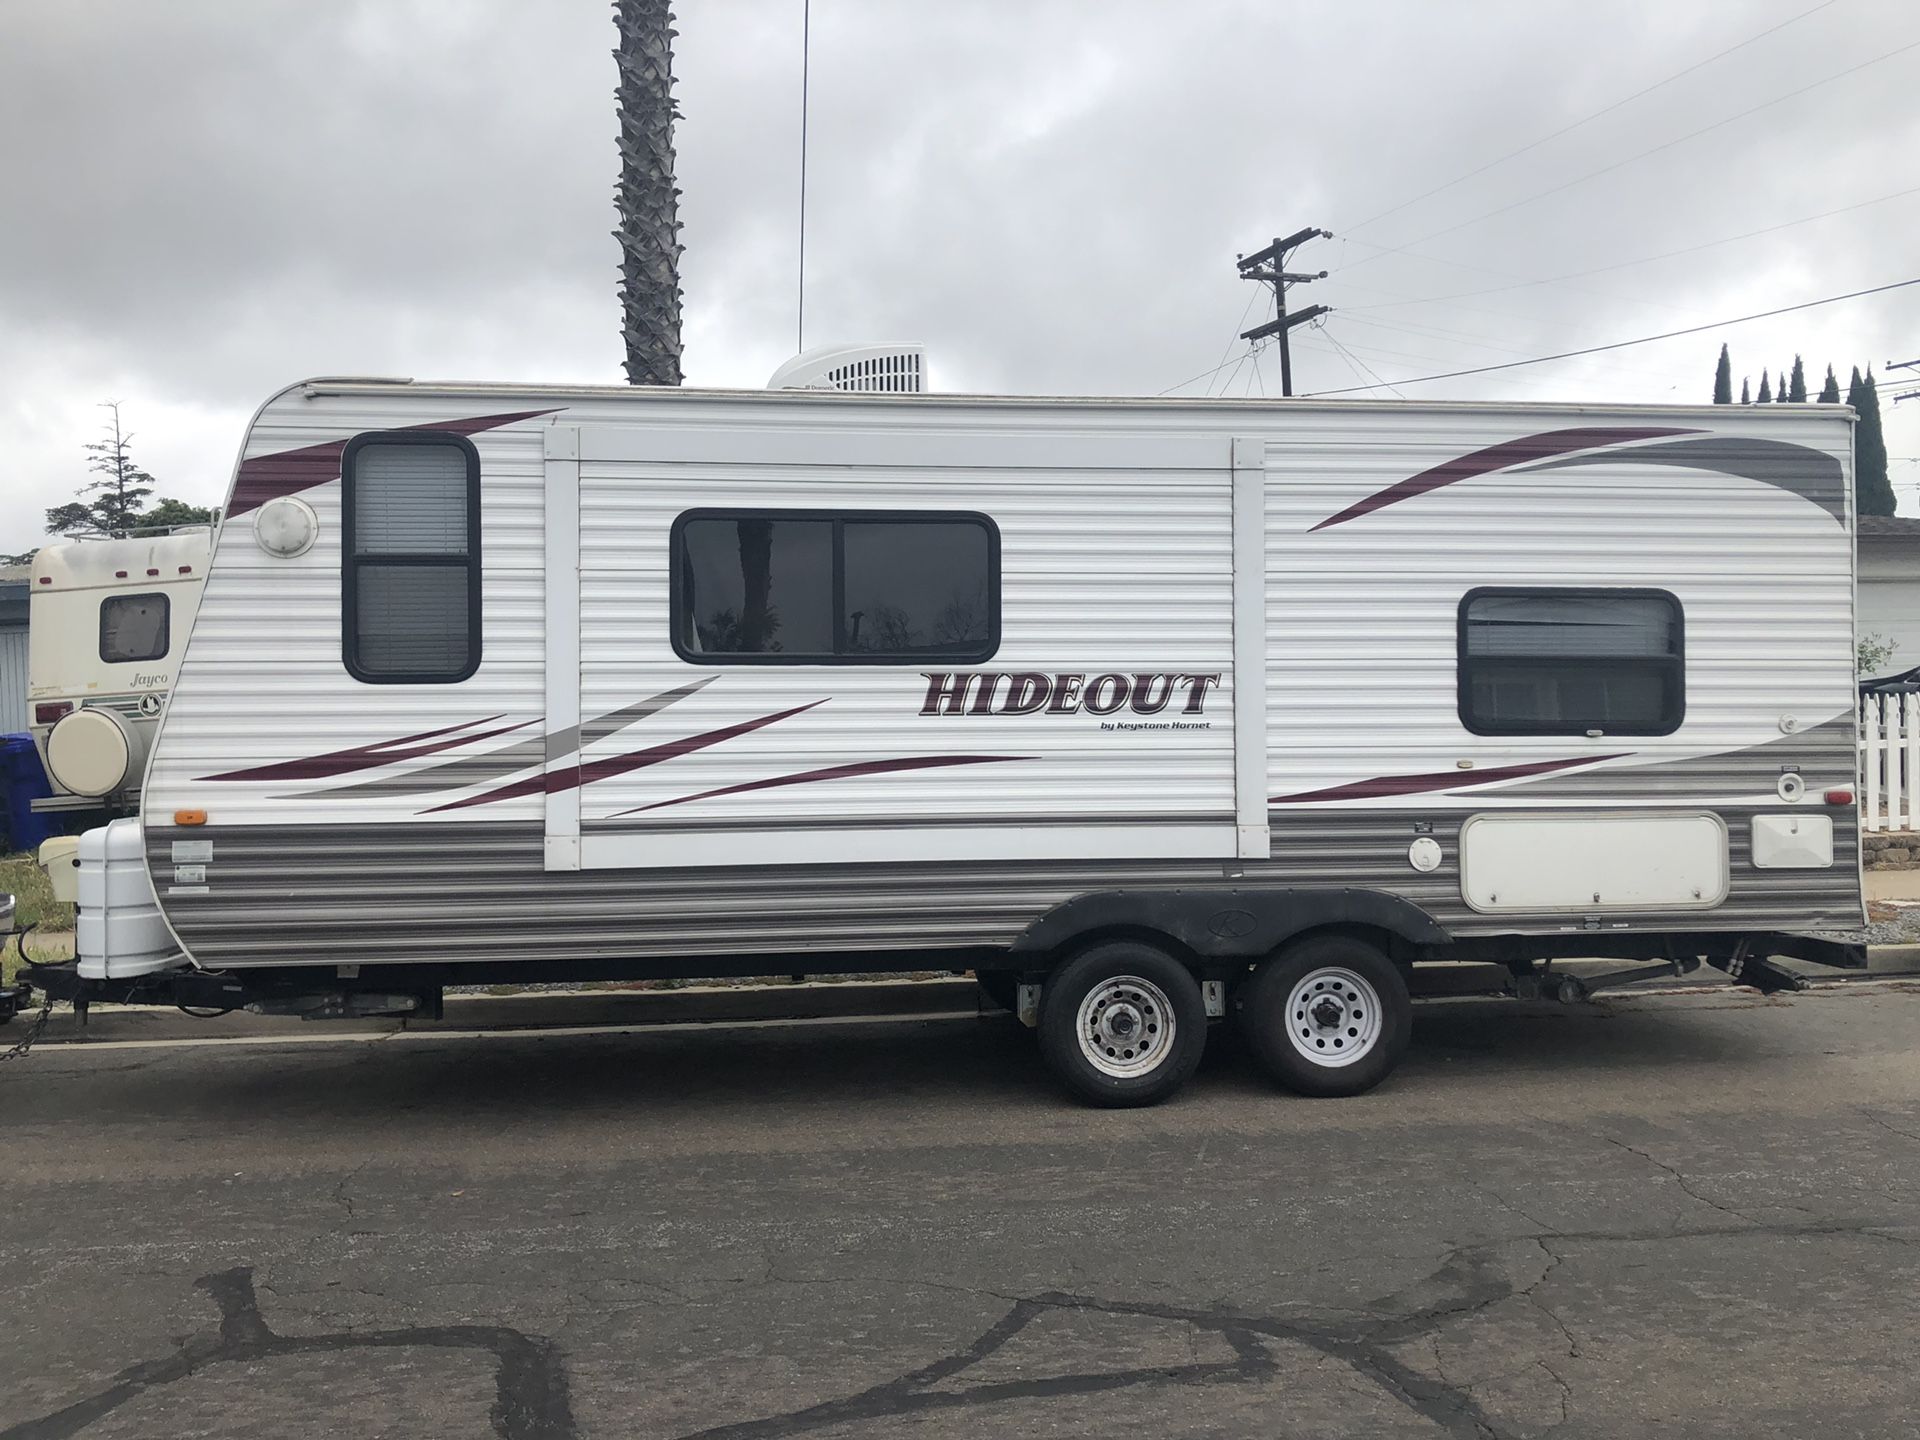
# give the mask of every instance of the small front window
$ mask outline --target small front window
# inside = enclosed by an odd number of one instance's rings
[[[1479,589],[1462,601],[1459,625],[1459,711],[1468,730],[1486,735],[1565,734],[1660,735],[1677,730],[1684,713],[1683,613],[1677,598],[1657,590],[1541,589]]]
[[[474,674],[480,659],[480,546],[478,457],[470,442],[458,436],[421,431],[373,433],[350,441],[343,457],[343,657],[349,672],[360,680],[377,683],[452,683]]]
[[[101,601],[99,651],[101,661],[111,664],[159,660],[169,651],[169,599],[163,592],[142,594],[109,596]]]

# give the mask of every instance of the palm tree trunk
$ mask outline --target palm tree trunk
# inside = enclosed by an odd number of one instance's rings
[[[630,384],[675,385],[682,383],[681,294],[678,282],[679,229],[672,129],[676,114],[672,94],[671,45],[674,34],[668,0],[613,0],[619,43],[614,52],[618,70],[617,99],[621,169],[616,199],[619,222],[614,234],[622,248],[621,295],[627,376]]]

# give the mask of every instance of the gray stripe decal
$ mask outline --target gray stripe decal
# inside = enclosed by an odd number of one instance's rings
[[[433,765],[403,776],[371,780],[336,788],[301,792],[275,798],[302,800],[420,795],[456,789],[501,778],[522,769],[554,763],[581,748],[583,734],[588,745],[603,739],[696,693],[717,678],[710,676],[642,700],[600,717],[546,736],[521,740],[496,750]]]
[[[1793,493],[1823,509],[1844,527],[1846,502],[1844,474],[1840,461],[1824,452],[1793,443],[1763,439],[1710,437],[1652,443],[1630,448],[1569,457],[1524,467],[1519,474],[1595,466],[1647,465],[1703,470],[1751,479]]]
[[[1800,767],[1813,791],[1853,786],[1855,767],[1855,723],[1851,712],[1744,749],[1649,763],[1598,768],[1576,774],[1552,775],[1501,787],[1500,794],[1523,794],[1531,798],[1655,801],[1680,796],[1711,796],[1744,791],[1773,789],[1784,766]]]
[[[615,819],[582,821],[582,832],[600,834],[810,830],[815,831],[900,829],[950,829],[974,827],[1010,827],[1037,828],[1070,826],[1088,828],[1216,824],[1230,826],[1235,822],[1232,812],[1213,813],[1177,813],[953,816],[949,815],[914,818],[887,816],[812,816],[776,819],[713,820],[682,822],[663,820],[655,823]]]

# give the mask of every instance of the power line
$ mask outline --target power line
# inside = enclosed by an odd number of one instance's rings
[[[1396,308],[1421,304],[1440,304],[1456,300],[1510,292],[1514,290],[1558,283],[1694,253],[1791,228],[1920,193],[1920,185],[1785,222],[1698,244],[1639,258],[1561,275],[1520,281],[1512,284],[1426,299],[1408,299],[1368,305],[1342,307],[1344,311]]]
[[[1378,373],[1357,356],[1353,355],[1345,345],[1334,335],[1324,331],[1326,340],[1352,365],[1358,366],[1357,375],[1361,371],[1378,383],[1376,388],[1387,388],[1400,398],[1405,398],[1393,385],[1382,380]]]
[[[1234,333],[1229,339],[1223,351],[1220,365],[1213,374],[1228,363],[1235,341],[1240,338],[1239,333],[1244,326],[1254,306],[1261,297],[1257,291],[1249,295],[1248,301],[1239,320],[1234,327]]]
[[[1405,379],[1395,380],[1394,385],[1408,385],[1506,370],[1615,350],[1698,333],[1895,290],[1920,284],[1920,277],[1910,279],[1705,324],[1643,337],[1544,356]],[[1355,386],[1313,393],[1317,396],[1337,395],[1381,387]]]
[[[1544,145],[1616,110],[1829,7],[1837,0],[1822,0],[1818,4],[1606,106],[1540,138],[1356,224],[1345,227],[1342,234],[1349,234],[1475,177],[1510,160]]]
[[[1920,39],[1909,43],[1735,114],[1557,185],[1419,237],[1400,246],[1380,247],[1376,254],[1364,257],[1343,269],[1351,269],[1372,262],[1387,254],[1410,253],[1414,247],[1556,194],[1707,134],[1784,102],[1920,47]]]

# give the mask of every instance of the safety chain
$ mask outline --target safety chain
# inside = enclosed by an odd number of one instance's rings
[[[42,1034],[48,1025],[54,1002],[53,997],[49,994],[24,1035],[9,1049],[0,1053],[0,1065],[25,1055]]]
[[[0,1054],[0,1064],[19,1058],[27,1053],[44,1032],[49,1022],[54,1002],[53,996],[48,992],[37,1015],[21,1038],[9,1048]],[[27,961],[25,940],[36,926],[30,924],[9,932],[0,942],[0,950],[4,950],[5,940],[12,940],[22,961]]]

